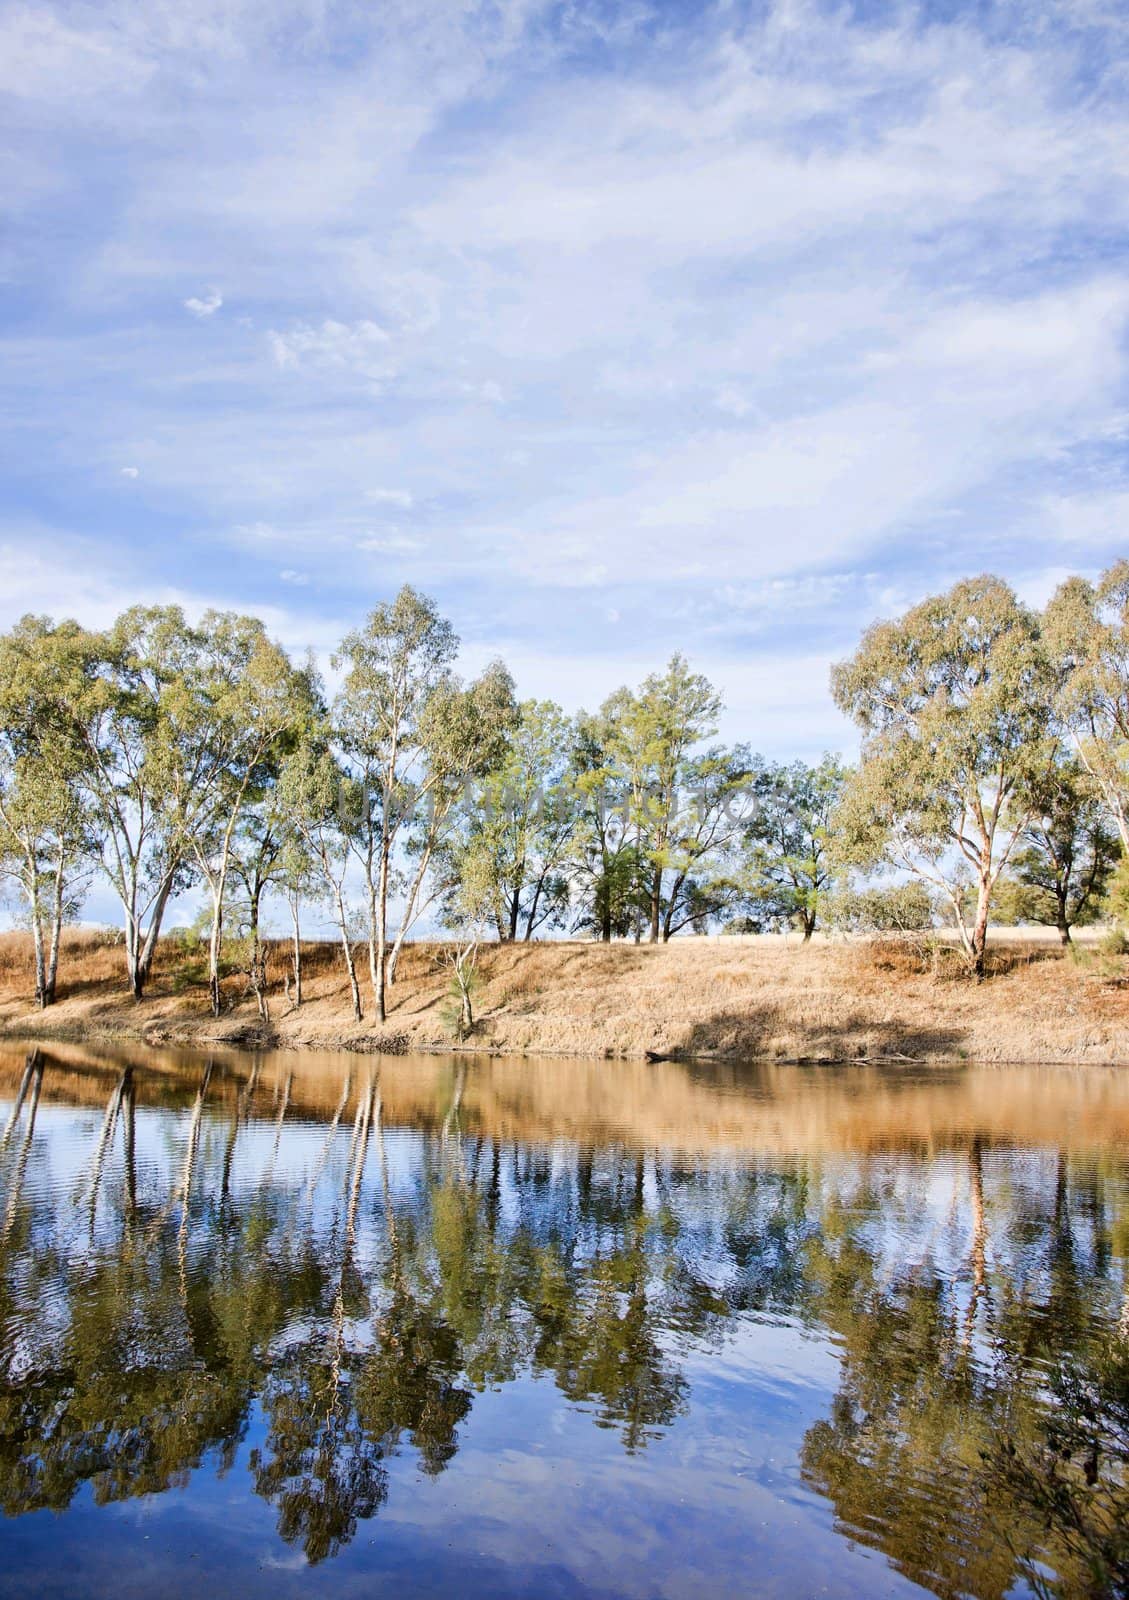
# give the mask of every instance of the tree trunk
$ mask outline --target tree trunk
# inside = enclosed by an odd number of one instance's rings
[[[654,944],[659,942],[660,934],[662,869],[658,868],[655,872],[652,882],[650,896],[650,915],[649,942]]]
[[[364,1019],[355,961],[348,933],[347,918],[343,898],[339,890],[336,895],[339,926],[346,965],[350,982],[354,1019],[358,1022]]]
[[[662,929],[661,936],[663,944],[668,943],[672,935],[678,900],[689,872],[682,870],[676,877],[672,885],[667,905],[662,917]]]
[[[525,944],[531,942],[536,925],[536,917],[548,870],[542,870],[537,882],[532,902],[527,916],[524,937]]]
[[[420,889],[430,861],[431,849],[426,847],[421,853],[421,859],[409,891],[402,918],[387,965],[386,980],[388,987],[394,984],[400,953],[411,925],[415,917],[415,910]]]
[[[34,950],[35,974],[35,1003],[40,1008],[45,1008],[49,1003],[46,996],[46,966],[41,912],[38,900],[38,884],[32,910],[32,927]]]
[[[166,873],[151,911],[148,931],[142,942],[140,928],[135,918],[131,916],[127,930],[127,945],[132,930],[133,960],[127,947],[127,969],[129,973],[131,991],[135,1000],[141,1000],[150,975],[163,917],[172,888],[176,869]]]
[[[61,856],[56,866],[52,903],[52,918],[50,942],[45,979],[43,1005],[48,1006],[55,1003],[58,966],[63,918],[63,862]]]
[[[1056,893],[1056,923],[1061,943],[1065,946],[1072,944],[1071,931],[1071,926],[1066,892],[1061,889]]]
[[[991,899],[991,876],[987,873],[982,873],[978,894],[977,910],[971,939],[970,954],[973,971],[977,978],[982,978],[985,970],[986,941]]]
[[[299,896],[293,895],[290,903],[293,928],[292,943],[292,959],[294,990],[294,1005],[299,1008],[302,1003],[302,960],[300,934]]]
[[[127,982],[130,993],[135,1002],[140,1002],[143,997],[145,979],[140,966],[140,960],[135,945],[131,946],[129,931],[127,929],[126,955],[127,973]]]
[[[389,849],[386,840],[382,838],[377,911],[377,944],[373,984],[378,1020],[383,1023],[386,1019],[386,998],[385,994],[386,972],[387,906],[389,870]]]
[[[213,913],[209,944],[209,989],[212,1015],[219,1018],[221,1010],[221,1000],[219,967],[220,945],[222,934],[222,881],[218,894],[213,888]]]

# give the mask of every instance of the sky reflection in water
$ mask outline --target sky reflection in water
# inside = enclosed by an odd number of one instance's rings
[[[1129,1352],[1125,1260],[1129,1239],[1129,1082],[1116,1073],[967,1068],[914,1075],[873,1069],[701,1068],[594,1063],[101,1052],[54,1046],[37,1058],[0,1051],[0,1509],[0,1595],[416,1595],[661,1596],[1032,1592],[1060,1572],[1067,1593],[1116,1592],[1126,1578]]]

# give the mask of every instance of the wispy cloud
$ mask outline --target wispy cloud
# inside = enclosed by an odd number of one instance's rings
[[[349,616],[407,577],[434,590],[476,648],[503,632],[518,660],[547,662],[543,681],[653,662],[674,645],[733,657],[734,679],[770,692],[774,662],[801,657],[808,686],[874,611],[965,571],[996,566],[1036,593],[1069,554],[1090,571],[1124,547],[1129,399],[1129,102],[1125,21],[1111,9],[1053,0],[1043,7],[847,8],[812,0],[683,8],[540,0],[399,0],[370,12],[319,0],[81,6],[48,0],[0,19],[0,87],[10,94],[0,210],[8,212],[0,273],[16,289],[2,334],[5,475],[16,520],[113,530],[115,561],[147,592],[207,563],[242,598],[262,589],[293,617]],[[144,499],[114,490],[106,464],[124,456],[144,468]]]
[[[400,489],[378,488],[365,491],[365,498],[372,501],[397,507],[406,510],[411,508],[414,503],[414,497],[410,491]]]
[[[364,318],[349,325],[333,319],[326,319],[318,325],[297,324],[285,331],[270,330],[267,337],[275,363],[282,370],[309,367],[356,371],[369,376],[388,376],[392,370],[385,354],[389,341],[389,334],[375,322]]]

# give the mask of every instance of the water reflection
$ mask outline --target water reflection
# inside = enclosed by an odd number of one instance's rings
[[[959,1071],[940,1076],[561,1064],[91,1054],[64,1048],[1,1055],[0,1505],[8,1516],[157,1495],[224,1476],[272,1509],[277,1535],[313,1565],[350,1550],[361,1526],[415,1492],[403,1469],[434,1483],[454,1464],[487,1396],[536,1384],[610,1436],[637,1496],[648,1493],[647,1452],[695,1425],[699,1451],[733,1441],[740,1387],[760,1378],[754,1336],[772,1326],[786,1331],[835,1353],[838,1378],[793,1440],[794,1490],[854,1544],[882,1553],[894,1574],[942,1595],[1002,1596],[1015,1586],[1076,1595],[1129,1593],[1129,1180],[1129,1087],[1114,1075]],[[543,1450],[546,1439],[512,1432],[486,1452]],[[747,1551],[735,1534],[723,1558],[745,1588]],[[721,1405],[696,1417],[696,1388],[720,1387]],[[775,1559],[803,1562],[781,1533]],[[661,1592],[683,1592],[668,1569]],[[877,1592],[848,1577],[846,1592]]]

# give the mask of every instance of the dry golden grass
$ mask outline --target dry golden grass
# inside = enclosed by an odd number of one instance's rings
[[[992,949],[989,979],[977,985],[964,976],[955,957],[924,958],[904,942],[811,945],[679,940],[665,947],[558,942],[482,948],[474,1048],[504,1054],[641,1057],[646,1053],[770,1060],[874,1061],[888,1059],[1128,1062],[1129,1058],[1129,960],[1087,953],[1073,962],[1051,945],[1016,939]],[[161,943],[147,1000],[137,1007],[126,994],[121,946],[105,936],[71,932],[62,951],[58,1004],[45,1014],[33,1010],[31,946],[26,934],[0,935],[0,1024],[9,1034],[46,1033],[191,1042],[252,1039],[258,1030],[254,1004],[240,976],[225,980],[226,1012],[217,1022],[209,1015],[198,955],[191,961],[173,940]],[[385,1027],[352,1019],[341,953],[331,944],[306,945],[305,1004],[289,1006],[282,992],[289,951],[281,940],[269,949],[270,1037],[280,1045],[430,1050],[450,1048],[440,1014],[448,980],[433,943],[406,946]]]

